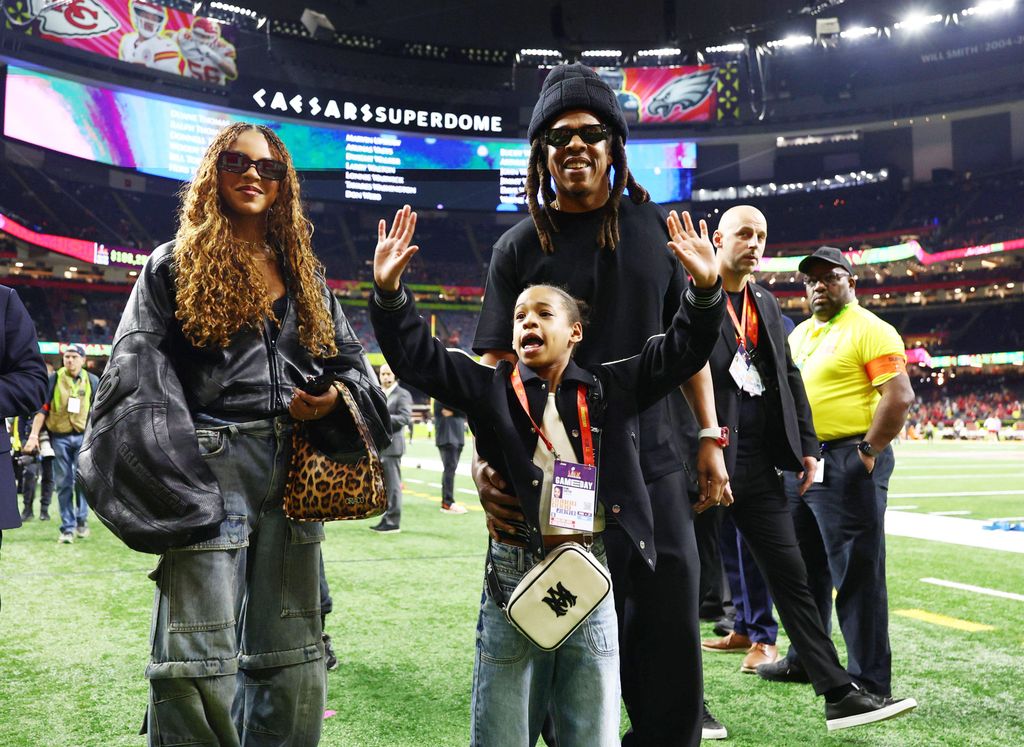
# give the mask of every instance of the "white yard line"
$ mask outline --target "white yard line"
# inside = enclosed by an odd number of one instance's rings
[[[1024,532],[984,530],[983,526],[990,522],[985,521],[927,514],[889,510],[885,515],[885,528],[886,534],[974,547],[1018,553],[1024,554]]]
[[[919,507],[916,505],[906,505],[902,506],[888,506],[886,510],[893,511],[909,511],[917,509]]]
[[[953,492],[937,493],[939,492],[919,493],[890,493],[888,497],[901,499],[914,498],[937,497],[964,497],[985,496],[1008,495],[1020,495],[1024,496],[1024,491],[1020,490],[1004,490],[1000,491],[975,491]]]
[[[894,474],[892,479],[895,481],[910,480],[949,480],[965,478],[1019,477],[1024,479],[1024,470],[1010,472],[963,473],[954,472],[946,474],[908,474],[901,471]]]
[[[920,579],[922,582],[939,586],[971,592],[996,597],[1020,601],[1024,601],[1024,595],[1020,594],[982,587],[929,577]]]
[[[963,516],[972,514],[974,512],[967,510],[952,510],[950,511],[938,511],[928,512],[929,515],[938,516]]]

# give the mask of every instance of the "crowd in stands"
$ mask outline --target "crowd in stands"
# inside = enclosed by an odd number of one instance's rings
[[[791,242],[830,241],[847,246],[857,234],[928,227],[927,235],[917,233],[930,251],[1024,236],[1024,218],[1015,207],[1024,202],[1024,168],[1016,167],[994,174],[950,176],[903,191],[897,178],[847,189],[760,198],[761,208],[773,217],[769,247]],[[1005,322],[1024,311],[1005,286],[1006,281],[1024,282],[1024,256],[1006,254],[997,268],[969,269],[950,264],[928,267],[912,260],[861,273],[862,300],[900,330],[912,346],[916,336],[931,354],[1006,351],[1024,349],[1024,329]],[[108,245],[151,248],[174,235],[175,197],[122,190],[75,181],[73,173],[44,173],[28,165],[6,161],[0,162],[0,210],[34,230],[100,241]],[[482,287],[492,243],[507,228],[491,215],[426,211],[416,231],[422,250],[406,272],[407,282],[447,286]],[[314,245],[331,279],[370,281],[378,218],[389,210],[330,203],[313,203]],[[44,339],[86,339],[91,342],[110,342],[125,301],[123,294],[48,289],[34,293],[26,288],[23,294]],[[439,311],[438,336],[467,348],[475,327],[475,311]],[[803,296],[803,288],[795,275],[769,277],[777,295]],[[377,350],[364,314],[355,305],[346,307],[367,349]],[[954,283],[962,292],[910,298],[912,288]],[[712,225],[727,203],[694,204],[694,215],[706,214]],[[803,307],[795,303],[786,313],[799,318]],[[896,240],[888,236],[873,242],[876,246]],[[995,277],[1004,283],[996,288],[990,281]]]
[[[914,381],[916,400],[908,415],[908,427],[914,427],[922,431],[930,426],[952,431],[955,426],[963,430],[963,435],[957,437],[966,437],[967,429],[978,429],[991,417],[997,418],[1004,427],[1012,427],[1018,422],[1024,422],[1024,375],[1017,373],[993,375],[962,375],[952,378],[934,376],[922,378]]]

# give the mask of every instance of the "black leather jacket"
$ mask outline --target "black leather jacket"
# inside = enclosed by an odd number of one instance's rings
[[[333,314],[338,355],[329,359],[315,359],[299,344],[296,308],[289,306],[275,340],[268,322],[259,330],[246,329],[236,334],[225,348],[196,348],[185,338],[175,312],[172,242],[157,247],[140,273],[116,332],[110,362],[99,384],[79,458],[79,481],[99,517],[132,548],[155,553],[196,542],[215,532],[225,513],[215,478],[200,457],[193,417],[201,412],[232,421],[256,420],[286,413],[293,386],[328,370],[362,393],[379,388],[351,326],[326,284],[322,293]],[[347,414],[337,411],[315,423],[318,430],[339,432]]]

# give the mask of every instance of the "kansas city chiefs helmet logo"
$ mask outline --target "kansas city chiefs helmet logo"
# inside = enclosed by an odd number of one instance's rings
[[[703,102],[713,90],[717,79],[717,68],[711,68],[707,70],[701,70],[678,77],[663,86],[650,100],[646,107],[647,113],[657,117],[666,118],[678,107],[681,114]]]
[[[93,0],[28,0],[28,17],[40,21],[39,29],[41,33],[59,37],[91,37],[104,35],[119,28],[119,23],[105,8]]]

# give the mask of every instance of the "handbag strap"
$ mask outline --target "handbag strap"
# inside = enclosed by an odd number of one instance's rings
[[[369,430],[361,411],[345,382],[337,380],[331,385],[335,387],[349,411],[356,426],[358,432],[371,459],[377,458],[378,454],[370,435]]]

